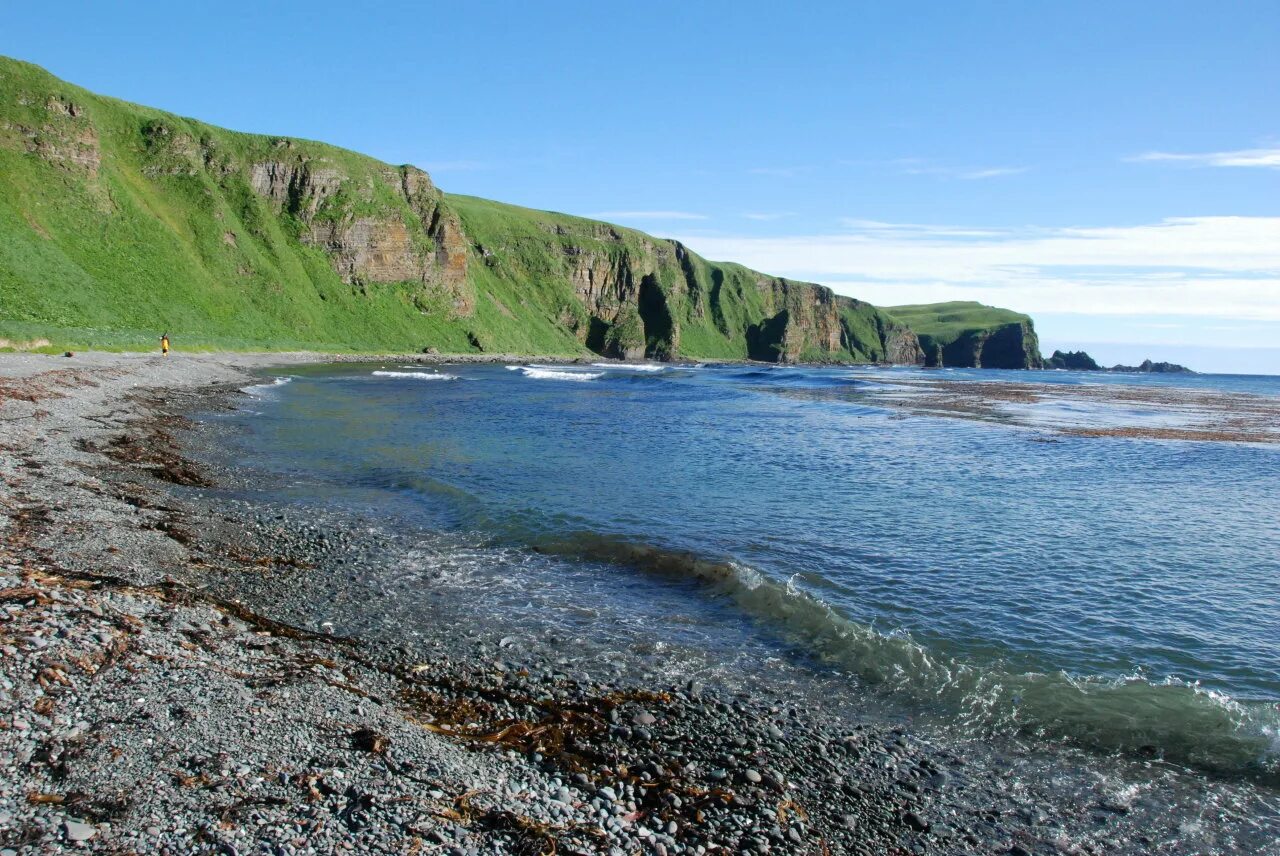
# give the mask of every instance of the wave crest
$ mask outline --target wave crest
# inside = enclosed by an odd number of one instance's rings
[[[443,381],[458,380],[457,376],[452,374],[433,372],[405,371],[392,371],[376,370],[370,373],[377,377],[409,378],[421,380]]]
[[[582,382],[594,380],[603,376],[605,372],[593,372],[562,368],[557,368],[542,366],[522,366],[518,368],[524,376],[533,379],[572,381]]]
[[[660,364],[646,363],[639,364],[598,362],[591,365],[595,367],[623,371],[646,372],[661,372],[666,370],[668,366]]]
[[[1018,734],[1065,741],[1096,750],[1158,757],[1220,773],[1249,775],[1280,784],[1280,712],[1269,703],[1244,701],[1191,684],[1171,680],[1153,682],[1141,677],[1074,676],[1064,672],[1016,672],[964,663],[901,634],[886,634],[849,619],[790,580],[782,583],[742,564],[591,533],[576,533],[570,537],[538,545],[537,550],[584,560],[608,562],[663,576],[698,580],[755,619],[781,629],[795,646],[855,675],[870,686],[937,711],[970,735]]]

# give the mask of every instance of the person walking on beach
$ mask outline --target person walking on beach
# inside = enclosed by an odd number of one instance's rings
[[[162,355],[167,356],[169,352],[170,345],[168,336],[166,331],[162,336],[160,340]]]

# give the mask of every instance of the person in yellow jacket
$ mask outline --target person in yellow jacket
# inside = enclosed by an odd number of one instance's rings
[[[160,342],[161,345],[162,355],[167,356],[170,348],[170,344],[167,332],[162,335]]]

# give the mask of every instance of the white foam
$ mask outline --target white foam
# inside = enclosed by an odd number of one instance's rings
[[[603,376],[605,372],[591,372],[561,368],[555,368],[531,365],[519,367],[526,378],[537,379],[576,381],[589,381],[597,379]]]
[[[458,380],[457,376],[445,373],[424,372],[412,371],[388,371],[376,370],[371,373],[373,376],[403,378],[410,378],[422,380]]]
[[[642,372],[659,372],[663,371],[668,367],[665,365],[648,363],[642,364],[616,363],[593,363],[594,367],[620,370]]]
[[[291,382],[293,378],[289,376],[274,377],[270,382],[243,387],[241,391],[256,397],[276,387],[285,385]]]

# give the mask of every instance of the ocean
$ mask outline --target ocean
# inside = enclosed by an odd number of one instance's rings
[[[819,703],[910,720],[915,726],[968,737],[1003,737],[1134,759],[1157,758],[1217,776],[1280,783],[1280,444],[1172,439],[1144,431],[1232,421],[1237,403],[1280,399],[1280,378],[724,365],[400,365],[285,368],[256,388],[241,410],[209,417],[229,428],[221,455],[253,475],[250,498],[352,513],[397,533],[406,547],[376,582],[386,596],[334,612],[343,632],[414,633],[429,601],[447,590],[463,598],[472,619],[552,641],[569,659],[678,679],[712,680],[748,688],[762,679],[786,685]],[[950,388],[996,394],[991,406],[956,408],[937,396]],[[1036,396],[1005,395],[1009,382],[1037,384]],[[1099,436],[1082,432],[1099,427],[1141,430]]]

